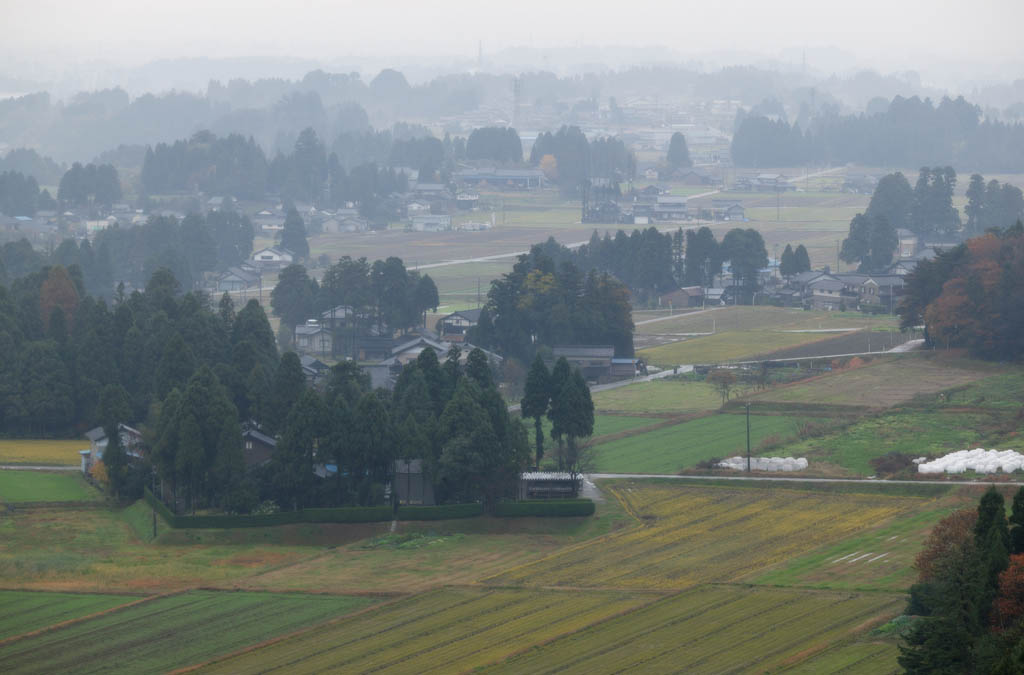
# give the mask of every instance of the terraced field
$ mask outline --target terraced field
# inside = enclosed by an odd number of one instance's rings
[[[617,673],[626,671],[727,673],[772,671],[804,651],[825,645],[862,627],[867,622],[880,622],[898,613],[904,601],[898,596],[871,594],[848,594],[778,589],[707,585],[657,602],[647,607],[516,656],[484,672],[533,674],[546,673]]]
[[[941,358],[926,358],[916,355],[902,357],[888,357],[875,360],[862,366],[838,373],[778,387],[753,396],[754,401],[886,407],[907,401],[919,394],[928,394],[969,384],[993,374],[989,368],[962,368]]]
[[[0,464],[62,465],[79,465],[80,461],[79,450],[84,449],[89,445],[85,440],[21,439],[1,439],[0,444]]]
[[[193,592],[155,599],[51,631],[12,642],[0,648],[0,671],[11,673],[130,673],[166,671],[206,660],[257,642],[352,612],[373,603],[372,599],[341,596],[280,595],[259,593]]]
[[[499,589],[447,588],[396,602],[367,613],[338,621],[262,648],[210,665],[199,672],[223,673],[268,672],[294,673],[339,672],[439,673],[463,672],[502,660],[528,646],[577,631],[597,622],[649,602],[657,596],[609,592],[570,592]]]
[[[919,498],[857,494],[834,494],[809,490],[759,489],[622,481],[610,489],[643,524],[639,527],[610,534],[555,553],[547,557],[487,578],[484,582],[497,585],[639,589],[681,589],[699,583],[735,580],[753,571],[808,552],[825,543],[837,541],[919,506]]]
[[[132,596],[91,594],[49,593],[14,591],[0,591],[0,640],[30,632],[48,626],[113,608],[140,599]]]
[[[895,642],[878,641],[850,643],[821,653],[795,667],[783,671],[795,675],[819,675],[823,673],[842,673],[846,675],[888,675],[902,672],[897,663],[898,649]]]
[[[744,415],[723,414],[704,417],[679,424],[648,431],[595,446],[595,471],[603,473],[676,473],[713,457],[727,457],[745,452],[746,428]],[[772,437],[781,439],[793,437],[797,432],[798,425],[804,418],[777,415],[763,416],[751,415],[751,442],[754,449],[763,441]]]

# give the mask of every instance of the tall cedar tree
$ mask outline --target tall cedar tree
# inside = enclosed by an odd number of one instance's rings
[[[283,227],[281,235],[281,246],[295,254],[297,259],[302,260],[309,258],[309,249],[305,224],[303,218],[293,206],[288,212]]]
[[[525,417],[534,418],[535,433],[536,465],[539,467],[544,454],[544,439],[542,418],[546,415],[551,397],[550,386],[551,376],[541,355],[537,354],[527,375],[524,391],[524,395],[521,401],[521,414]]]

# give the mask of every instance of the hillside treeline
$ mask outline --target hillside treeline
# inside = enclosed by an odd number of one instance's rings
[[[992,486],[982,497],[976,509],[959,509],[936,524],[915,561],[919,581],[910,588],[910,602],[905,612],[911,618],[902,631],[899,662],[906,673],[991,673],[1000,675],[1024,672],[1024,488],[1015,494],[1008,519],[1003,495]]]
[[[1024,124],[984,120],[979,108],[960,97],[954,100],[943,98],[936,106],[928,99],[896,97],[891,101],[886,112],[845,116],[831,111],[807,121],[806,127],[763,116],[749,116],[740,121],[731,145],[732,162],[741,167],[775,167],[853,163],[870,166],[908,166],[941,165],[964,166],[992,172],[1024,172]]]
[[[597,178],[615,183],[634,178],[636,171],[636,158],[620,139],[602,136],[590,142],[577,126],[563,126],[556,133],[546,132],[540,134],[531,149],[530,163],[543,169],[548,178],[569,192],[577,192],[585,182]]]
[[[939,254],[932,260],[920,261],[914,271],[906,277],[905,296],[898,310],[903,328],[925,324],[929,341],[936,345],[967,348],[974,355],[991,359],[1018,360],[1024,352],[1024,225],[1019,221],[1015,226],[968,240],[965,244]]]
[[[628,287],[608,273],[591,270],[585,274],[570,261],[558,264],[535,245],[528,254],[519,257],[511,272],[492,282],[484,309],[475,328],[471,329],[467,338],[472,342],[526,362],[531,361],[540,346],[582,344],[614,345],[616,356],[628,357],[633,355],[631,305]]]
[[[253,228],[247,217],[228,211],[211,211],[205,216],[192,214],[180,220],[174,217],[154,216],[143,224],[124,227],[114,225],[98,232],[92,243],[88,240],[64,239],[50,255],[34,250],[27,240],[6,243],[0,249],[0,283],[16,280],[54,264],[77,269],[89,294],[110,299],[120,281],[130,288],[142,288],[153,273],[161,267],[169,269],[184,288],[191,289],[208,272],[224,270],[249,258],[253,245]]]

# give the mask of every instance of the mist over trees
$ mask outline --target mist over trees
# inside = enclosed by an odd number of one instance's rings
[[[600,178],[615,182],[634,178],[636,170],[636,159],[619,138],[598,137],[591,143],[577,126],[563,126],[556,133],[545,132],[539,135],[531,149],[530,164],[541,168],[548,178],[560,186],[567,193],[577,193],[585,182],[595,178]]]
[[[961,97],[954,99],[944,98],[936,105],[929,99],[896,96],[885,111],[872,114],[842,115],[834,111],[824,111],[806,122],[806,126],[763,116],[745,116],[740,123],[732,140],[731,153],[735,165],[745,167],[768,167],[855,163],[872,166],[894,166],[950,165],[975,167],[982,170],[1012,172],[1024,170],[1024,124],[982,119],[981,110]]]

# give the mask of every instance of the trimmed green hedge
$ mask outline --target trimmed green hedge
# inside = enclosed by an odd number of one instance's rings
[[[223,529],[246,527],[260,527],[299,523],[357,523],[389,521],[394,517],[391,506],[324,508],[319,508],[259,515],[233,515],[191,516],[175,515],[159,500],[154,497],[147,488],[145,492],[145,500],[155,508],[172,528]]]
[[[515,502],[501,502],[496,505],[495,515],[499,517],[523,517],[527,516],[548,517],[565,517],[588,516],[593,515],[595,508],[594,502],[589,499],[568,499],[564,500],[534,500]]]
[[[436,520],[470,518],[482,515],[483,511],[482,505],[478,503],[427,506],[405,505],[398,508],[398,520],[406,521],[421,520]]]
[[[319,508],[259,515],[214,515],[198,516],[174,515],[166,505],[145,488],[144,499],[157,510],[168,525],[174,528],[207,529],[225,529],[249,527],[262,527],[300,523],[358,523],[391,521],[395,517],[391,506]],[[501,502],[496,505],[494,515],[500,517],[523,517],[527,516],[560,517],[588,516],[594,513],[594,503],[588,499],[571,499],[567,500],[536,500],[517,502]],[[400,506],[396,519],[404,521],[421,521],[471,518],[481,516],[484,508],[478,503],[431,506]]]

